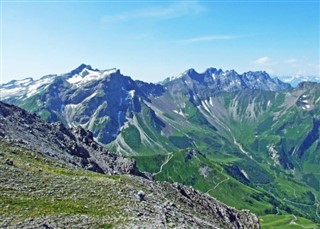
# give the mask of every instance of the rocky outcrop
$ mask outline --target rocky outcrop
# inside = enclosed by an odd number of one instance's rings
[[[34,150],[40,153],[86,169],[101,173],[116,174],[141,174],[137,169],[135,161],[129,158],[125,158],[114,153],[108,151],[103,147],[94,141],[93,134],[81,127],[77,127],[70,129],[66,128],[60,123],[54,123],[50,124],[45,122],[37,116],[29,113],[24,110],[12,105],[10,105],[0,102],[0,137],[4,138],[8,141],[17,143],[29,149]]]
[[[259,223],[259,219],[255,215],[251,213],[247,210],[239,211],[233,208],[227,206],[218,201],[212,197],[202,193],[196,190],[177,183],[171,184],[164,182],[163,185],[164,189],[168,192],[174,192],[175,194],[183,204],[191,207],[197,214],[202,215],[205,220],[216,226],[218,228],[246,228],[251,229],[260,228]],[[170,209],[174,208],[174,204],[171,203],[167,208],[167,212],[170,216]],[[201,227],[200,225],[197,226]]]

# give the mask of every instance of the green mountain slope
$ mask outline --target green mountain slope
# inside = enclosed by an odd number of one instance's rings
[[[317,213],[318,205],[314,195],[319,195],[318,190],[308,188],[304,183],[300,182],[287,174],[278,171],[278,174],[272,173],[272,170],[265,169],[266,174],[261,173],[255,180],[248,178],[247,172],[239,167],[234,166],[235,162],[240,165],[246,162],[239,160],[231,160],[222,162],[222,160],[215,161],[207,158],[204,154],[195,150],[182,150],[170,154],[166,156],[136,156],[137,166],[142,170],[151,172],[154,176],[156,180],[162,181],[177,182],[193,187],[215,197],[221,201],[239,209],[247,208],[254,212],[263,220],[267,215],[266,221],[271,219],[271,214],[278,219],[286,219],[291,215],[301,218],[305,217],[314,219],[310,221],[317,221]],[[287,224],[283,223],[274,228],[281,228]],[[257,183],[266,181],[269,183]],[[269,178],[267,174],[272,174]]]

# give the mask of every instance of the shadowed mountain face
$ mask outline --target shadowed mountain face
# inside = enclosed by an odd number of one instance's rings
[[[156,174],[156,179],[181,182],[207,192],[233,206],[249,208],[260,214],[275,213],[279,210],[282,214],[295,213],[315,220],[320,220],[317,215],[320,177],[318,172],[320,147],[319,133],[320,107],[320,85],[316,83],[304,82],[293,88],[279,80],[271,78],[266,72],[248,72],[241,75],[232,70],[225,72],[219,69],[209,68],[203,74],[191,69],[176,77],[168,78],[159,84],[150,84],[134,80],[121,74],[119,70],[113,69],[101,71],[86,65],[83,65],[67,74],[46,76],[36,81],[29,79],[11,82],[1,86],[4,101],[17,105],[37,114],[43,119],[50,121],[59,121],[68,127],[80,126],[92,132],[94,139],[111,150],[123,155],[135,156],[140,169]],[[191,148],[202,154],[188,160],[183,156]],[[237,201],[230,196],[224,196],[212,190],[217,189],[222,192],[239,193],[235,197]],[[216,171],[214,180],[211,176],[204,177],[212,171]],[[267,198],[257,202],[256,197],[261,195]],[[256,205],[265,200],[265,206]],[[240,187],[242,194],[237,191]]]
[[[159,85],[148,84],[138,81],[134,81],[130,78],[122,75],[118,69],[112,69],[101,71],[94,69],[87,65],[80,65],[78,68],[64,75],[54,75],[46,76],[36,81],[30,79],[19,81],[13,81],[1,87],[2,93],[6,101],[15,104],[19,105],[29,111],[38,113],[43,118],[51,122],[60,121],[66,126],[72,127],[80,125],[93,132],[95,138],[104,144],[109,143],[114,140],[119,133],[121,128],[127,120],[127,118],[133,117],[133,113],[141,111],[141,100],[147,99],[149,95],[157,95],[163,93],[163,88]]]

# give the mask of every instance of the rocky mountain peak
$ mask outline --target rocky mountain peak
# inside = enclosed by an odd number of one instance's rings
[[[235,70],[231,69],[232,70],[226,70],[225,73],[227,75],[238,75],[238,74]]]
[[[71,75],[79,74],[81,72],[85,69],[91,70],[93,71],[92,67],[90,65],[82,64],[76,68],[69,73]]]
[[[221,71],[223,70],[219,69],[213,67],[209,67],[211,68],[208,68],[204,71],[208,74],[220,74],[223,72]]]
[[[198,72],[196,72],[196,70],[192,68],[189,69],[184,73],[190,76],[192,76],[198,74]]]

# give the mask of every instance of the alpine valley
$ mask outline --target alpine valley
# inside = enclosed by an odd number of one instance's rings
[[[119,69],[99,70],[88,65],[82,64],[71,72],[59,75],[47,75],[38,80],[31,79],[15,80],[0,86],[1,98],[3,102],[18,106],[50,123],[59,122],[61,127],[81,131],[92,131],[92,141],[98,141],[105,149],[115,152],[120,159],[114,159],[119,165],[119,173],[130,173],[121,164],[121,160],[136,161],[137,168],[134,173],[147,174],[157,181],[163,181],[173,189],[169,184],[177,182],[212,196],[222,202],[237,209],[248,209],[259,217],[262,228],[320,228],[320,84],[315,82],[302,82],[294,87],[261,71],[238,74],[235,70],[225,71],[210,67],[202,73],[190,69],[175,77],[170,77],[157,84],[147,83],[122,75]],[[95,153],[93,157],[94,161],[86,161],[84,168],[100,172],[108,172],[108,165],[101,161],[101,157]],[[76,159],[72,164],[81,166]],[[233,228],[229,224],[224,228]]]

